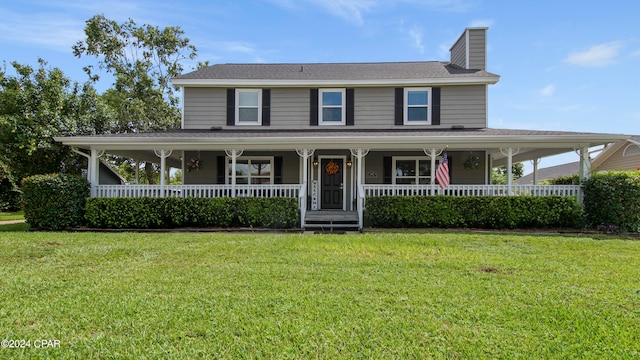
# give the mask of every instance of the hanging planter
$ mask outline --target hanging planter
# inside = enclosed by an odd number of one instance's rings
[[[325,171],[327,175],[333,175],[337,174],[340,170],[340,166],[331,160],[325,167]]]
[[[197,171],[201,169],[202,167],[202,162],[199,157],[195,157],[197,158],[193,158],[187,161],[186,166],[186,168],[188,172]]]
[[[464,168],[469,170],[478,169],[480,165],[480,156],[471,152],[463,164]]]

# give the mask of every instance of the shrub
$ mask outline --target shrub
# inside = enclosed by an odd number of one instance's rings
[[[0,211],[17,211],[21,209],[22,194],[6,176],[0,183]]]
[[[582,226],[582,209],[575,199],[554,196],[546,197],[529,197],[525,196],[503,197],[458,197],[438,196],[424,197],[420,196],[400,197],[392,197],[384,196],[367,198],[365,215],[372,226],[379,227],[398,227],[421,228],[429,227],[456,228],[462,227],[499,229],[508,228],[552,228],[556,227],[571,228],[577,228]]]
[[[574,174],[572,175],[567,175],[545,180],[541,182],[542,184],[549,185],[580,185],[580,178],[579,174]]]
[[[60,230],[84,225],[84,212],[86,199],[89,195],[90,184],[85,180],[74,176],[62,174],[52,174],[50,175],[36,175],[26,178],[22,181],[23,203],[26,221],[34,228],[45,230]]]
[[[583,186],[584,194],[584,206],[587,225],[594,228],[613,229],[620,231],[640,231],[640,171],[611,171],[610,172],[594,174],[590,179],[586,180]]]
[[[299,223],[296,199],[280,198],[89,198],[86,204],[86,218],[89,226],[97,228],[134,229],[168,228],[187,227],[218,227],[241,226],[281,228],[290,228],[295,226]]]

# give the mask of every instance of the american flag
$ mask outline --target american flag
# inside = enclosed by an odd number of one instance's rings
[[[446,189],[450,185],[450,181],[448,163],[448,158],[445,150],[443,153],[442,159],[436,171],[436,178],[437,182],[442,189]]]

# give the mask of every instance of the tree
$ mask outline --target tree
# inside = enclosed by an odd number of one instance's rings
[[[178,97],[174,93],[175,89],[170,83],[171,78],[180,75],[183,70],[182,61],[196,58],[196,48],[189,44],[189,38],[183,38],[184,32],[178,27],[167,27],[163,29],[146,24],[139,26],[131,19],[120,24],[101,15],[97,15],[86,21],[85,33],[86,38],[76,43],[73,47],[74,56],[80,57],[84,55],[98,57],[99,68],[114,75],[114,85],[103,94],[104,100],[115,111],[117,120],[112,132],[138,132],[162,130],[179,127],[181,120]],[[151,182],[153,169],[151,164],[145,163],[145,170]],[[98,80],[91,67],[84,69],[92,80]]]
[[[492,169],[492,184],[503,185],[507,184],[507,166],[501,166]],[[512,174],[513,180],[519,179],[523,176],[524,172],[524,165],[521,163],[516,163],[512,165]]]
[[[13,62],[14,75],[0,70],[0,166],[15,185],[22,179],[30,175],[60,172],[79,173],[81,168],[77,155],[73,154],[70,148],[54,141],[53,136],[88,135],[98,131],[108,123],[105,109],[91,84],[86,82],[83,86],[69,80],[59,68],[46,69],[47,62],[39,58],[39,68],[35,69],[27,65],[23,65]]]

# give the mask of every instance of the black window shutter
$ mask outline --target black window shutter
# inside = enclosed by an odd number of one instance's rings
[[[270,126],[270,117],[271,97],[271,93],[270,89],[263,89],[262,92],[262,126]]]
[[[403,109],[404,107],[404,89],[402,88],[395,88],[395,125],[403,125],[404,121]]]
[[[279,156],[275,157],[274,158],[274,183],[277,184],[282,184],[283,182],[283,158]]]
[[[432,105],[431,124],[434,125],[440,125],[440,114],[441,92],[441,88],[439,87],[433,87],[432,90]]]
[[[225,156],[217,156],[217,184],[225,184],[225,179],[226,173],[225,168],[226,170],[226,160]]]
[[[227,91],[227,126],[234,126],[235,124],[235,89],[231,88],[230,87]]]
[[[346,125],[351,126],[355,125],[354,124],[355,111],[354,108],[354,90],[353,88],[350,88],[346,89]]]
[[[392,184],[392,157],[386,156],[384,157],[383,158],[383,183],[386,184]]]
[[[318,98],[319,94],[318,93],[318,89],[310,89],[310,125],[313,126],[318,126],[318,103],[319,99]]]

